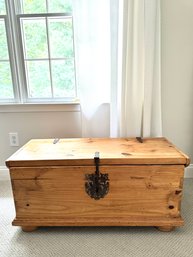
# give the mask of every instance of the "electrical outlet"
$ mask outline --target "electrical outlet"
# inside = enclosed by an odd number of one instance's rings
[[[18,133],[16,132],[10,132],[9,135],[10,146],[19,146],[19,144]]]

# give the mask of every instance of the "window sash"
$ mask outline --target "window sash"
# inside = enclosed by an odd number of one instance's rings
[[[50,50],[50,40],[48,28],[48,18],[54,18],[63,19],[68,18],[72,19],[72,24],[73,26],[73,22],[72,15],[69,15],[69,13],[60,14],[60,16],[57,12],[57,14],[38,14],[34,15],[32,14],[23,14],[17,15],[18,24],[20,39],[20,43],[22,60],[22,64],[24,72],[24,74],[23,74],[25,82],[24,82],[26,86],[24,90],[25,94],[25,98],[27,102],[30,102],[39,101],[41,98],[44,102],[44,99],[53,101],[61,101],[63,98],[66,102],[68,98],[71,101],[75,98],[77,97],[76,86],[76,75],[75,78],[75,88],[74,97],[58,97],[54,96],[53,76],[52,75],[52,64],[51,64],[53,60],[62,60],[73,59],[74,61],[73,66],[74,64],[74,75],[76,74],[75,71],[75,59],[74,55],[70,58],[71,57],[59,58],[55,58],[51,57]],[[32,59],[33,61],[40,60],[40,61],[47,60],[49,65],[49,71],[51,91],[51,96],[46,98],[42,98],[30,97],[30,87],[29,82],[28,71],[26,61],[30,60],[29,58],[25,58],[25,39],[23,38],[24,34],[24,31],[22,34],[22,19],[31,19],[36,18],[45,18],[46,24],[46,32],[48,48],[48,57],[46,58],[40,58],[42,59],[34,58]],[[73,42],[73,51],[74,49],[74,40]]]

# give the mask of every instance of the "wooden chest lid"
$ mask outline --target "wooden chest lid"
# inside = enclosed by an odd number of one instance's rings
[[[75,138],[71,139],[61,139],[56,143],[54,143],[54,139],[35,139],[31,140],[8,159],[6,162],[7,167],[32,166],[46,166],[69,165],[94,165],[93,159],[96,151],[100,153],[100,165],[120,165],[135,164],[137,165],[142,164],[146,165],[147,164],[179,164],[188,166],[190,161],[188,157],[173,145],[165,138],[147,138],[143,139],[143,143],[140,143],[136,138]]]

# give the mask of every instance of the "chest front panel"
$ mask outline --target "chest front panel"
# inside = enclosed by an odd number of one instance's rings
[[[103,198],[96,200],[90,197],[85,191],[86,174],[95,172],[95,167],[89,166],[73,166],[69,167],[63,166],[59,167],[11,168],[12,183],[14,191],[14,197],[16,205],[17,218],[22,219],[31,217],[36,218],[49,218],[56,217],[61,219],[66,218],[72,219],[81,217],[88,218],[126,217],[130,216],[153,217],[179,217],[179,207],[182,190],[183,166],[168,165],[162,166],[153,165],[139,166],[134,165],[132,166],[104,166],[100,167],[101,173],[108,173],[109,177],[109,192]]]

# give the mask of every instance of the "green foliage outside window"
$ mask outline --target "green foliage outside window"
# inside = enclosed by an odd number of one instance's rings
[[[5,1],[4,0],[0,0],[0,15],[5,15],[6,14]]]
[[[71,13],[72,11],[72,0],[49,0],[47,1],[48,5],[46,4],[46,0],[23,0],[23,5],[24,13],[28,14],[31,13],[46,13],[47,11],[50,13]],[[48,11],[47,9],[48,6]]]
[[[46,18],[21,18],[21,27],[23,31],[23,47],[24,53],[26,77],[29,84],[29,97],[34,98],[44,98],[51,97],[51,91],[53,90],[53,97],[75,97],[75,74],[74,61],[73,38],[72,18],[65,18],[49,17],[47,21],[48,28],[46,25]],[[47,0],[48,5],[46,6],[46,1],[34,0],[23,0],[23,13],[28,14],[47,12],[46,7],[49,7],[49,13],[72,13],[72,8],[71,1],[59,0]],[[13,91],[11,79],[11,74],[9,62],[0,62],[0,98],[8,98],[13,97]],[[4,24],[0,21],[0,60],[5,59],[9,60],[7,45],[7,41]],[[1,9],[3,8],[4,1],[0,0],[0,13],[2,13]],[[54,88],[51,90],[51,82]]]

